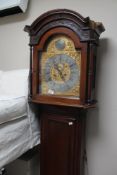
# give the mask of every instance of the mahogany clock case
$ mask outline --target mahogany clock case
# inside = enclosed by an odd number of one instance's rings
[[[50,104],[67,106],[84,107],[91,106],[95,100],[93,95],[95,90],[95,84],[96,62],[96,52],[99,41],[99,36],[104,30],[102,23],[98,23],[91,20],[89,17],[85,18],[79,14],[71,10],[63,9],[56,9],[58,10],[53,10],[46,13],[37,18],[30,26],[26,26],[24,30],[29,33],[30,37],[30,44],[29,42],[30,48],[30,97],[31,101],[43,104]],[[48,88],[50,93],[40,93],[39,88],[42,82],[41,75],[40,67],[41,61],[41,57],[40,55],[44,53],[48,42],[53,36],[64,36],[68,38],[73,41],[75,50],[80,51],[81,53],[80,76],[79,90],[77,86],[77,89],[75,95],[69,95],[69,91],[66,96],[63,91],[61,96],[56,93],[53,95],[54,91]],[[61,79],[64,75],[60,71],[53,68],[54,72],[58,72]],[[59,85],[62,81],[59,80],[58,87],[66,87],[65,81],[63,85]],[[61,55],[65,54],[64,49],[58,53]],[[76,90],[73,86],[71,90]],[[71,53],[68,49],[67,55],[68,57],[68,52]],[[55,82],[52,83],[57,86]],[[51,86],[53,85],[48,84]],[[58,69],[58,67],[55,68]]]
[[[83,169],[85,153],[85,130],[86,108],[93,107],[94,101],[95,80],[96,68],[96,52],[99,41],[99,36],[104,30],[102,23],[97,23],[89,19],[89,17],[85,18],[79,14],[71,10],[63,9],[56,9],[58,10],[53,10],[46,13],[37,18],[31,25],[25,27],[25,31],[29,33],[30,39],[30,70],[29,85],[30,89],[29,94],[29,100],[37,106],[39,118],[40,118],[41,142],[40,149],[41,147],[40,166],[40,175],[83,175]]]

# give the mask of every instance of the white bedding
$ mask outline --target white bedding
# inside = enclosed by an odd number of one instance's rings
[[[30,124],[30,120],[29,117],[25,116],[22,117],[13,121],[8,122],[1,125],[0,126],[0,168],[11,162],[19,157],[28,150],[40,143],[40,139],[39,128],[38,123],[35,118],[32,117],[32,121]]]
[[[5,71],[7,72],[0,71],[0,168],[21,156],[23,153],[40,143],[40,133],[38,120],[33,110],[33,107],[31,106],[27,103],[28,85],[28,70],[24,69],[26,70],[21,70]]]
[[[5,122],[13,120],[27,115],[27,98],[24,96],[20,97],[10,96],[6,95],[8,96],[2,96],[4,95],[0,96],[0,124],[5,123]]]
[[[0,71],[0,96],[2,95],[9,96],[9,95],[18,97],[21,96],[27,96],[28,94],[28,78],[29,70],[27,69],[20,69],[22,70],[18,69],[20,70],[3,71]]]

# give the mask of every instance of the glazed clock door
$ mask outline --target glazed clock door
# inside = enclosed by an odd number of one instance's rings
[[[87,44],[85,43],[80,43],[80,41],[76,34],[71,30],[67,29],[63,27],[57,27],[59,28],[52,29],[49,31],[45,33],[44,37],[41,38],[38,44],[34,47],[33,54],[34,59],[33,70],[34,71],[32,79],[33,92],[33,100],[44,104],[57,104],[67,106],[77,106],[84,102],[85,98],[86,82],[86,74],[87,68],[86,70],[87,64],[86,66],[87,54],[86,56],[87,50]]]

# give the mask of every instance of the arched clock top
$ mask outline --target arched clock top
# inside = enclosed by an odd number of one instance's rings
[[[100,34],[105,30],[103,25],[102,24],[102,23],[92,21],[89,17],[84,18],[78,13],[71,10],[65,9],[55,9],[57,10],[52,10],[45,13],[40,16],[29,26],[25,26],[25,28],[24,30],[29,33],[30,37],[30,45],[34,45],[38,44],[39,41],[41,36],[45,34],[47,31],[57,27],[64,27],[69,29],[75,32],[79,37],[81,42],[85,42],[90,41],[97,43],[98,43],[98,39]]]
[[[47,42],[56,36],[58,36],[62,35],[67,37],[71,39],[74,43],[74,47],[77,48],[77,49],[82,47],[82,42],[81,44],[80,39],[77,34],[70,29],[65,27],[55,27],[57,28],[52,28],[52,29],[47,31],[44,35],[41,36],[39,40],[37,45],[34,46],[39,50],[43,50],[46,45],[46,43],[49,43]]]

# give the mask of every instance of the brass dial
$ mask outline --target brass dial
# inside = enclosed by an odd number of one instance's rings
[[[56,37],[48,44],[47,51],[42,53],[41,62],[41,78],[40,76],[41,81],[41,85],[39,90],[41,94],[51,95],[68,96],[72,96],[79,97],[80,91],[80,75],[81,55],[81,51],[79,51],[75,50],[73,42],[68,38],[64,36],[59,36],[57,37]]]

